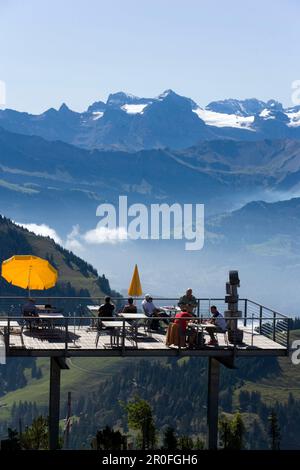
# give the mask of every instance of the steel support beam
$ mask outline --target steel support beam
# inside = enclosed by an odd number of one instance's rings
[[[64,358],[59,357],[51,357],[50,362],[50,384],[49,407],[49,450],[55,450],[59,448],[59,428],[60,406],[60,389],[61,369],[69,369],[65,362]]]
[[[208,367],[208,385],[207,408],[207,414],[208,436],[208,449],[215,450],[218,446],[218,417],[219,395],[219,387],[220,365],[219,361],[215,357],[210,357]]]

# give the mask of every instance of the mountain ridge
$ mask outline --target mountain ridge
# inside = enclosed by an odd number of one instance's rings
[[[49,140],[61,140],[83,148],[112,149],[131,151],[155,148],[169,148],[180,149],[194,145],[206,140],[226,139],[241,140],[262,140],[266,138],[300,139],[300,106],[285,108],[275,100],[264,101],[253,98],[243,100],[229,99],[211,102],[205,107],[200,106],[190,98],[178,94],[172,90],[167,90],[153,98],[138,97],[121,91],[109,95],[106,102],[96,101],[88,106],[87,110],[81,113],[71,110],[65,102],[57,109],[51,108],[38,115],[6,109],[0,111],[0,126],[10,131],[30,135],[37,135]]]
[[[86,150],[61,141],[49,141],[39,137],[13,133],[0,128],[0,210],[13,219],[22,222],[31,214],[35,213],[35,223],[44,223],[46,210],[48,220],[57,228],[57,224],[71,227],[82,218],[80,214],[91,214],[84,219],[96,222],[95,213],[98,205],[102,202],[117,202],[120,194],[128,195],[129,201],[147,203],[152,202],[205,202],[208,212],[217,208],[219,212],[230,209],[238,200],[246,202],[254,199],[270,197],[276,198],[276,191],[290,193],[290,197],[298,191],[300,180],[300,142],[295,140],[286,140],[238,142],[230,140],[205,141],[196,146],[182,150],[162,149],[143,150],[132,152],[100,150]],[[56,206],[60,207],[62,216],[56,217]]]

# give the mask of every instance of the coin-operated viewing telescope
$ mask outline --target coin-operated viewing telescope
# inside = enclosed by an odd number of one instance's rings
[[[238,294],[238,287],[240,287],[240,281],[238,271],[229,271],[229,282],[226,282],[226,292],[225,301],[228,305],[228,309],[224,313],[225,317],[227,320],[227,326],[229,331],[237,331],[237,319],[242,316],[242,312],[238,308],[239,295]]]

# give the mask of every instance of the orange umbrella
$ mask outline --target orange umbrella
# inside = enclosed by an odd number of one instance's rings
[[[142,295],[142,288],[139,275],[138,268],[136,264],[135,266],[133,275],[128,291],[128,295],[132,296],[133,297],[138,297]]]
[[[30,292],[30,290],[41,290],[48,289],[55,286],[58,275],[57,271],[48,261],[33,255],[16,255],[7,260],[3,261],[1,273],[3,278],[4,278],[10,283],[16,286],[26,289]]]

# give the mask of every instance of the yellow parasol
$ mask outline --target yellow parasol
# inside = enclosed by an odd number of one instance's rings
[[[139,275],[138,268],[136,264],[135,266],[133,276],[131,281],[130,286],[128,290],[128,295],[129,295],[133,297],[138,297],[142,295],[142,288]]]
[[[4,279],[15,286],[30,290],[44,290],[55,286],[58,276],[57,270],[46,260],[32,255],[16,255],[7,260],[3,261],[1,274]]]

